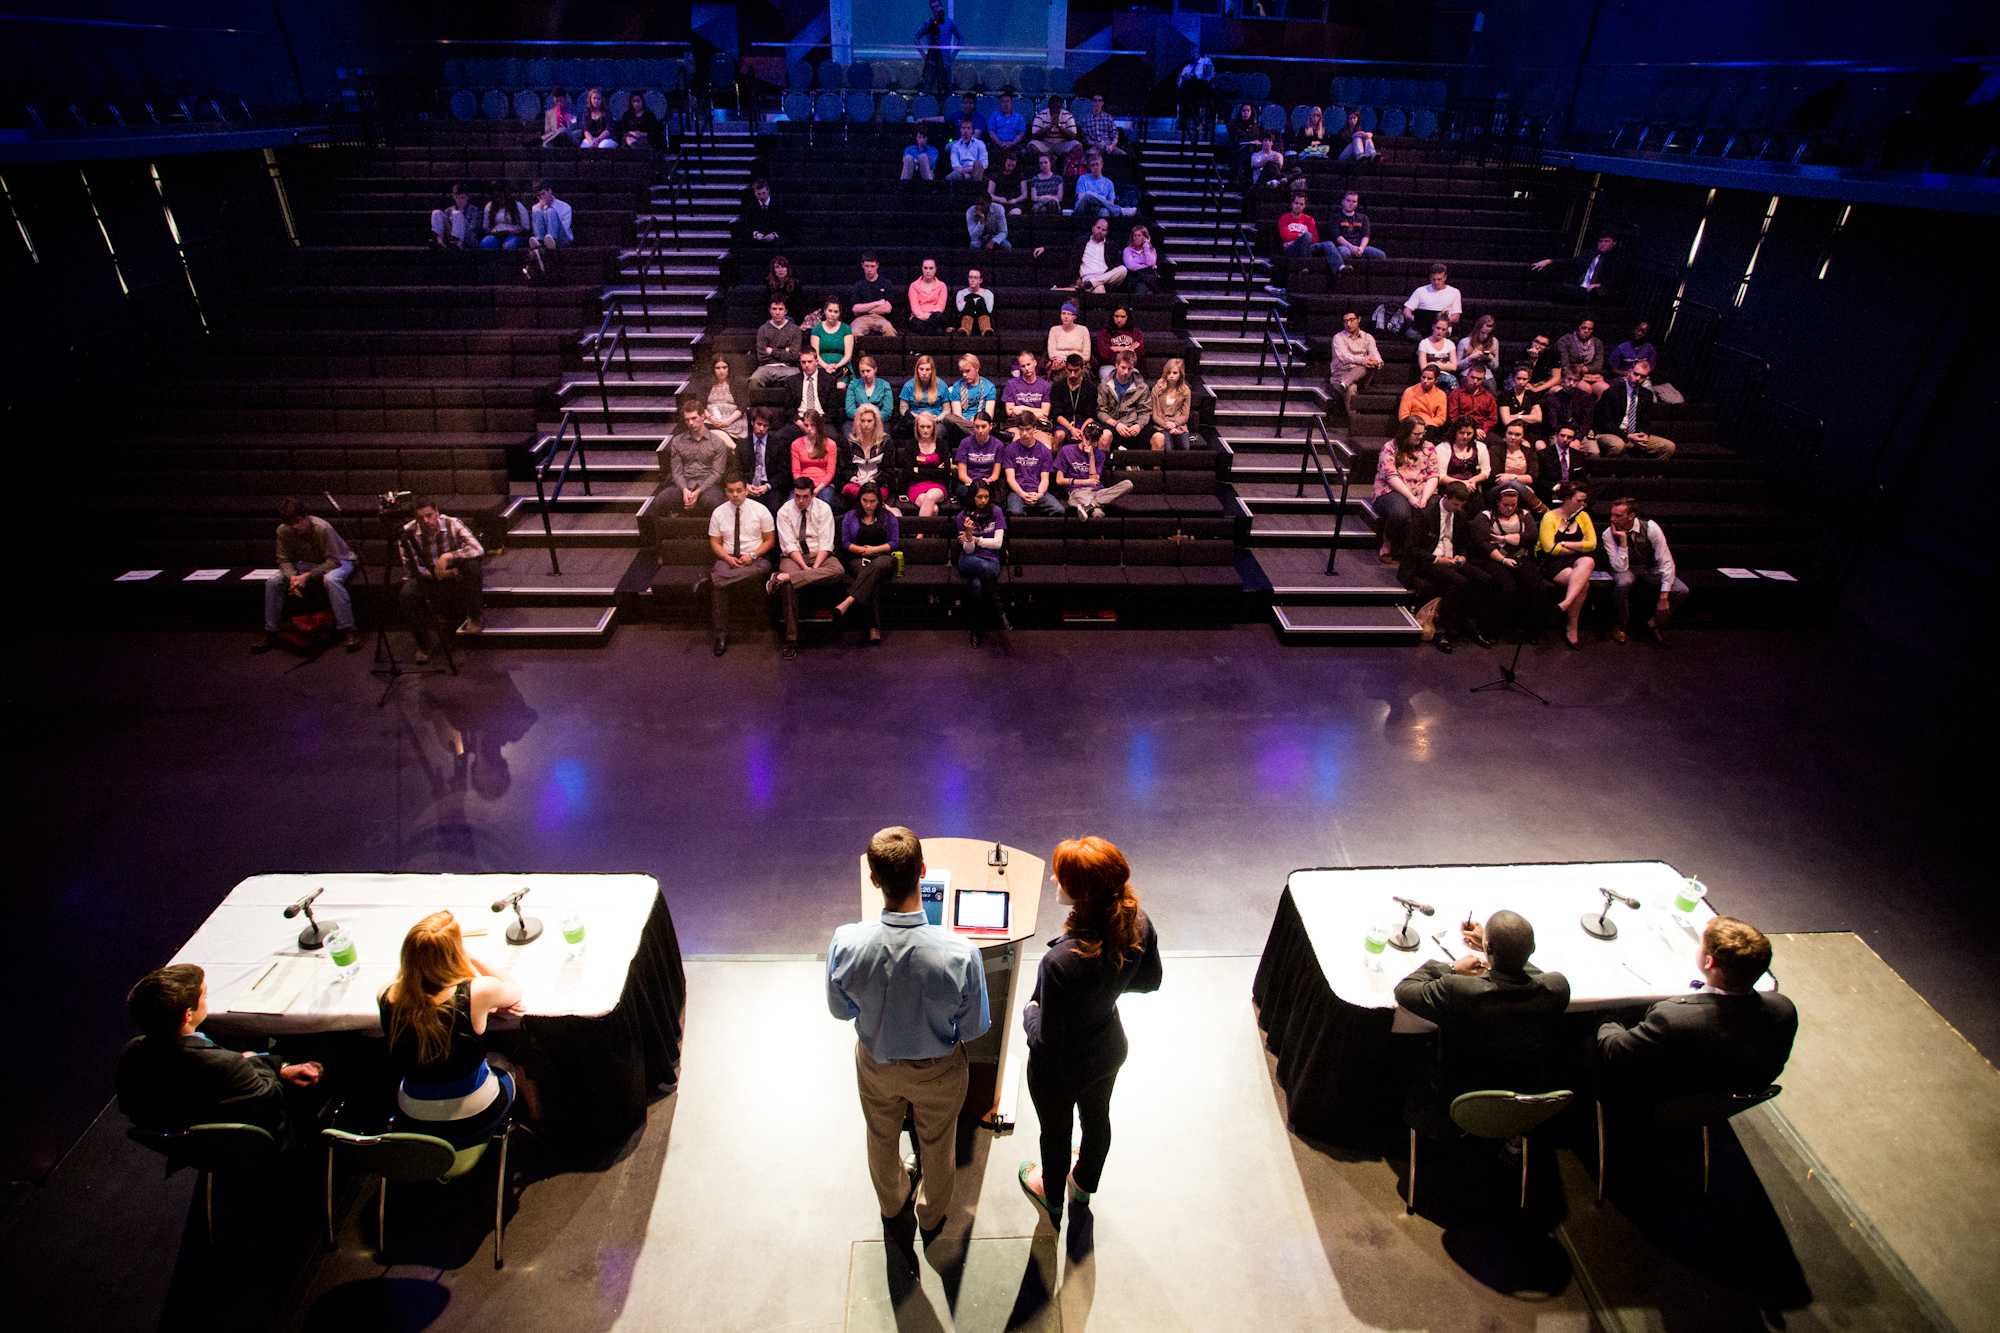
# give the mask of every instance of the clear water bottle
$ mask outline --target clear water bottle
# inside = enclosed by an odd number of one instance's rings
[[[358,950],[353,940],[344,930],[337,930],[327,941],[328,956],[336,970],[336,976],[343,982],[359,973]]]

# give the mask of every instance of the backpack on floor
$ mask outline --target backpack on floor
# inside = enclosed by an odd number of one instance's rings
[[[330,646],[336,638],[336,626],[331,610],[319,610],[289,617],[282,624],[278,634],[279,643],[289,651],[305,656],[315,655]]]

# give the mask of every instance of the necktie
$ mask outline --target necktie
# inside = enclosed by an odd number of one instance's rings
[[[1593,256],[1586,269],[1579,286],[1587,287],[1594,281],[1594,277],[1599,261],[1598,257]]]
[[[800,514],[799,533],[799,542],[802,561],[809,565],[812,559],[812,551],[809,538],[809,532],[810,510]]]
[[[1636,424],[1636,390],[1628,382],[1627,393],[1627,401],[1622,418],[1622,428],[1621,433],[1629,435],[1634,429]]]
[[[733,554],[740,559],[742,553],[742,505],[739,503],[733,506],[734,512],[734,523]]]

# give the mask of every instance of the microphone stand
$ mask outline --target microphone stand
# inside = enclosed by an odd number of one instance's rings
[[[1405,920],[1397,931],[1387,939],[1387,944],[1391,947],[1404,952],[1415,952],[1419,946],[1420,940],[1416,932],[1412,929],[1411,924],[1416,908],[1413,904],[1405,904],[1406,909]]]
[[[1605,903],[1599,913],[1594,915],[1586,911],[1580,918],[1580,925],[1585,932],[1595,938],[1606,941],[1614,940],[1618,934],[1618,926],[1608,920],[1609,908],[1618,897],[1612,890],[1599,888]]]
[[[1508,663],[1500,667],[1500,677],[1494,680],[1471,688],[1470,692],[1475,693],[1495,690],[1519,692],[1548,707],[1550,701],[1521,682],[1518,677],[1518,663],[1526,641],[1525,634],[1517,634],[1511,659]]]

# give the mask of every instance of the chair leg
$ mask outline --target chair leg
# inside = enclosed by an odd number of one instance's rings
[[[378,1255],[386,1260],[386,1224],[387,1178],[385,1175],[381,1181],[378,1199]]]
[[[331,1250],[335,1245],[335,1239],[333,1209],[333,1184],[334,1168],[333,1153],[330,1147],[326,1154],[325,1187],[324,1195],[326,1238],[327,1245]]]
[[[1702,1136],[1702,1190],[1705,1196],[1709,1191],[1711,1166],[1711,1147],[1710,1130],[1708,1126],[1704,1125],[1701,1132]]]
[[[1597,1205],[1603,1205],[1606,1195],[1606,1163],[1607,1159],[1605,1114],[1603,1106],[1600,1101],[1596,1108],[1596,1116],[1598,1159]]]
[[[205,1170],[201,1173],[205,1221],[205,1231],[207,1242],[212,1246],[214,1242],[213,1200],[214,1186],[214,1172]]]
[[[1530,1141],[1526,1135],[1522,1137],[1521,1157],[1522,1161],[1521,1170],[1520,1193],[1519,1207],[1524,1210],[1527,1202],[1530,1152]]]
[[[501,1138],[496,1185],[495,1206],[494,1263],[496,1270],[503,1266],[502,1244],[504,1237],[504,1206],[507,1176],[507,1153],[510,1135],[504,1132]]]
[[[1408,1180],[1406,1198],[1406,1215],[1413,1214],[1417,1176],[1417,1158],[1418,1134],[1413,1128],[1410,1132],[1409,1145]]]

